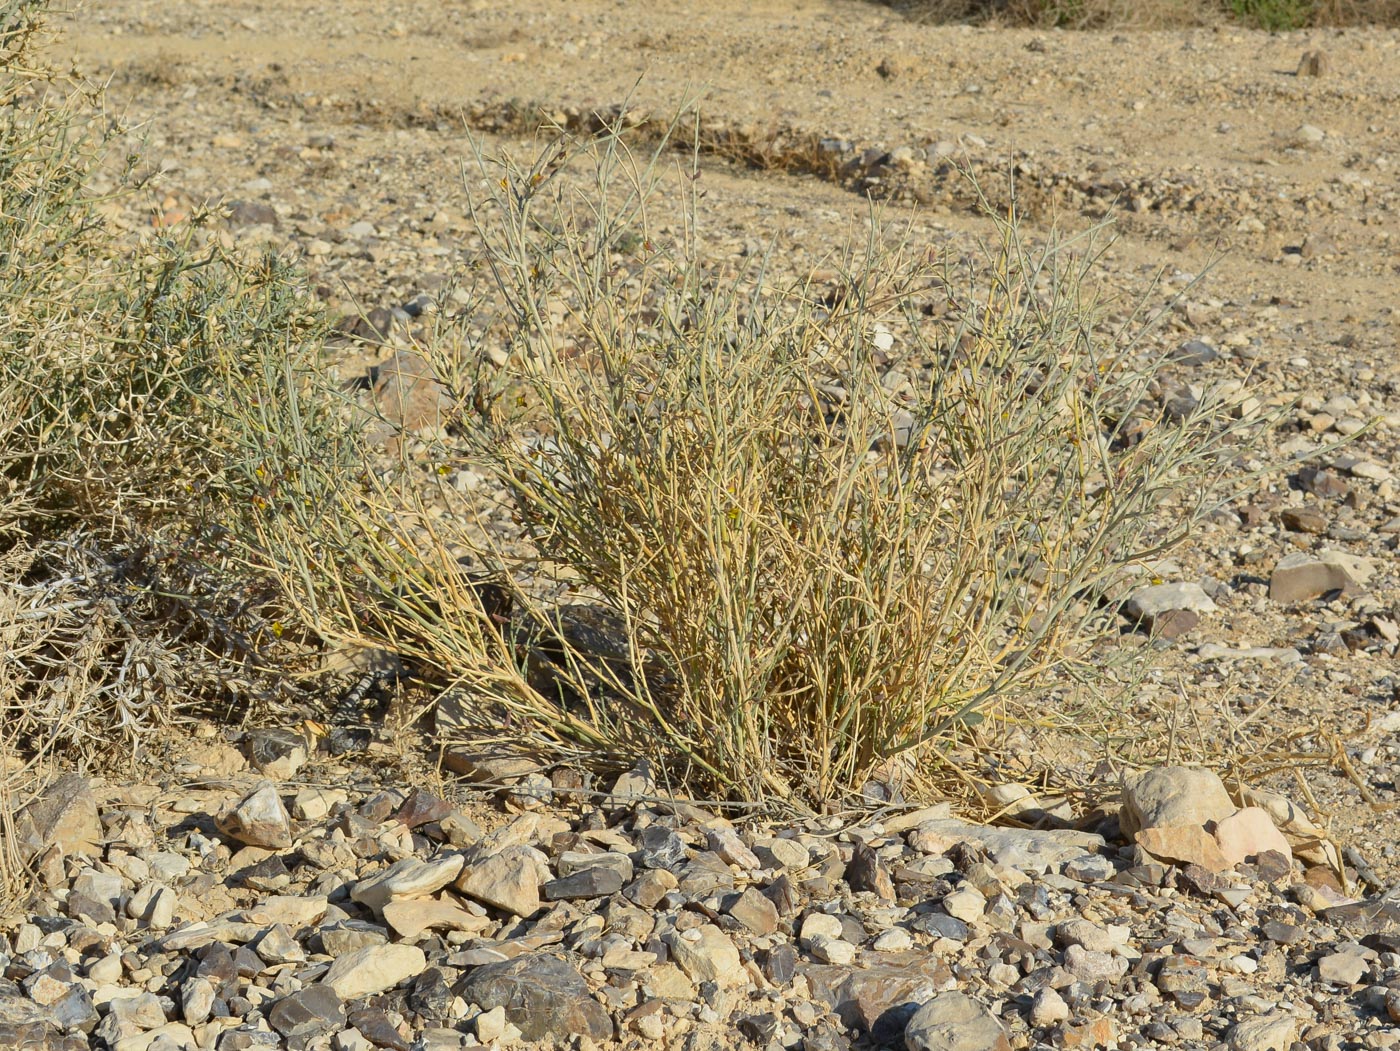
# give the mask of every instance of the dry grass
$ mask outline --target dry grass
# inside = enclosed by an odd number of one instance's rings
[[[217,453],[223,420],[220,398],[266,356],[286,362],[303,341],[318,346],[318,323],[281,260],[231,260],[200,244],[197,230],[182,242],[153,236],[140,245],[122,244],[103,223],[97,185],[110,181],[110,157],[122,132],[103,110],[100,90],[59,73],[44,61],[41,2],[9,0],[0,9],[0,256],[8,262],[0,272],[0,449],[0,635],[6,656],[0,693],[0,821],[7,822],[35,774],[57,764],[95,768],[130,765],[151,735],[197,705],[234,718],[286,695],[279,683],[291,657],[256,579],[234,575],[219,545],[219,525],[202,515],[213,492],[227,490]],[[13,892],[24,874],[9,836],[0,851],[0,885]]]
[[[559,142],[526,163],[477,158],[491,192],[470,202],[489,248],[487,270],[512,332],[499,376],[460,375],[464,362],[487,360],[486,348],[457,344],[439,361],[481,413],[467,416],[464,444],[429,438],[423,457],[336,494],[309,462],[288,484],[302,496],[256,522],[254,546],[280,568],[288,596],[324,636],[396,646],[467,697],[467,737],[622,765],[647,756],[692,792],[805,807],[834,806],[900,767],[938,771],[942,787],[977,777],[958,756],[977,757],[1016,722],[1070,728],[1113,715],[1103,690],[1121,670],[1102,642],[1117,626],[1100,598],[1118,573],[1177,544],[1220,493],[1232,446],[1249,431],[1215,403],[1169,419],[1162,367],[1134,333],[1106,329],[1091,287],[1102,231],[1034,247],[1023,241],[1015,214],[987,215],[994,241],[968,273],[885,247],[877,229],[840,259],[842,295],[776,284],[762,268],[719,280],[703,264],[693,203],[661,210],[652,194],[672,154],[664,141],[640,157],[612,130],[585,142]],[[466,468],[504,488],[524,545],[508,543],[452,485],[424,486]],[[523,614],[503,631],[458,568],[459,555],[489,568]],[[920,368],[904,393],[888,387],[874,345],[882,326],[901,333]],[[1078,679],[1098,684],[1097,711],[1043,706],[1046,694]],[[550,601],[560,595],[609,629],[587,646]],[[342,552],[348,572],[326,572],[328,551]],[[930,302],[948,307],[937,322],[925,315]]]

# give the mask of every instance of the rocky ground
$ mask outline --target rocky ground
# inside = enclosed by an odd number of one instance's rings
[[[1119,237],[1101,263],[1106,290],[1168,312],[1152,339],[1179,354],[1173,398],[1234,384],[1259,407],[1294,403],[1258,455],[1274,461],[1322,450],[1312,462],[1252,485],[1131,595],[1123,622],[1156,624],[1171,659],[1143,685],[1138,715],[1176,761],[1227,763],[1227,785],[1174,767],[1090,813],[1050,809],[1042,830],[978,828],[940,809],[837,816],[781,828],[670,799],[641,771],[595,795],[558,771],[543,805],[540,777],[500,789],[442,782],[383,743],[358,760],[303,755],[280,727],[189,740],[163,777],[62,782],[30,816],[47,890],[40,906],[0,934],[0,1046],[451,1048],[530,1040],[573,1046],[1022,1048],[1075,1047],[1386,1048],[1400,1038],[1400,948],[1390,891],[1400,880],[1392,812],[1400,793],[1397,696],[1400,374],[1395,345],[1399,32],[1372,30],[1270,36],[1227,28],[1156,34],[1072,34],[912,26],[880,6],[841,2],[648,4],[644,16],[614,4],[161,4],[116,0],[65,16],[62,52],[111,82],[111,106],[143,124],[150,197],[113,214],[136,237],[176,230],[211,201],[228,242],[297,248],[332,310],[407,328],[481,250],[468,219],[472,147],[531,156],[540,115],[579,128],[626,100],[656,115],[700,96],[705,253],[723,268],[772,247],[780,277],[820,273],[879,201],[888,226],[916,248],[974,255],[987,232],[960,169],[970,167],[996,197],[1013,170],[1029,232],[1084,228],[1114,209]],[[352,373],[396,348],[347,346],[340,366]]]

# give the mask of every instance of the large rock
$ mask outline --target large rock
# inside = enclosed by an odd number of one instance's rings
[[[945,992],[935,996],[919,1008],[910,1019],[905,1029],[904,1038],[907,1051],[1011,1051],[1011,1045],[1002,1023],[977,1001],[961,992]]]
[[[561,1042],[582,1034],[595,1042],[613,1037],[613,1025],[607,1012],[591,995],[587,984],[575,968],[562,959],[540,953],[529,953],[508,961],[484,964],[473,969],[455,990],[464,1000],[475,1003],[485,1010],[503,1007],[510,1022],[520,1029],[523,1038],[532,1041],[553,1040]]]
[[[422,354],[413,350],[399,350],[379,367],[374,392],[376,406],[388,425],[398,431],[414,431],[439,428],[449,419],[455,404],[449,391],[438,379],[431,366]]]
[[[401,859],[380,872],[358,882],[350,893],[353,900],[380,912],[391,901],[428,897],[450,884],[460,873],[463,867],[463,856],[449,855],[429,862],[410,857]]]
[[[1226,1043],[1230,1051],[1289,1051],[1297,1037],[1298,1027],[1297,1018],[1279,1012],[1238,1022],[1227,1032]]]
[[[889,963],[855,969],[837,965],[809,965],[802,969],[814,997],[826,1003],[848,1027],[864,1029],[880,1044],[892,1044],[898,1041],[910,1018],[933,996],[956,985],[956,980],[945,963],[927,952],[915,950],[890,955]]]
[[[16,840],[27,861],[56,846],[65,855],[95,856],[101,853],[102,831],[97,808],[88,779],[76,773],[61,776],[52,783],[34,800],[26,805],[15,815],[14,828]]]
[[[1247,786],[1241,790],[1241,804],[1246,807],[1258,807],[1267,811],[1275,825],[1290,843],[1293,855],[1303,862],[1330,867],[1335,871],[1341,866],[1341,859],[1336,847],[1327,839],[1325,833],[1287,797],[1260,789]]]
[[[703,924],[684,931],[672,932],[665,939],[674,960],[695,983],[713,981],[723,985],[732,985],[745,979],[739,952],[727,935],[713,924]]]
[[[1349,595],[1363,588],[1375,570],[1366,559],[1341,551],[1325,550],[1315,555],[1304,552],[1297,552],[1287,555],[1278,562],[1270,578],[1269,599],[1283,603],[1293,603],[1315,598],[1334,591]]]
[[[1216,612],[1217,607],[1198,583],[1163,583],[1142,588],[1134,592],[1124,605],[1123,612],[1130,619],[1151,629],[1166,618],[1167,614],[1182,611],[1200,614]]]
[[[406,900],[389,902],[382,909],[383,918],[399,937],[406,940],[413,940],[426,929],[439,929],[453,931],[482,932],[493,925],[488,917],[473,913],[452,900]]]
[[[512,846],[488,857],[479,863],[467,866],[455,883],[456,888],[471,898],[523,918],[531,917],[541,909],[540,886],[549,876],[547,861],[536,849],[523,846]]]
[[[252,846],[275,850],[289,847],[292,842],[290,817],[274,785],[269,782],[264,782],[251,791],[236,804],[218,816],[216,823],[220,831],[239,842]]]
[[[284,997],[275,1003],[267,1015],[268,1024],[293,1047],[306,1047],[309,1042],[324,1034],[343,1028],[346,1020],[346,1010],[335,990],[323,984],[310,986]]]
[[[1120,812],[1120,825],[1125,836],[1132,837],[1141,829],[1157,826],[1207,826],[1230,816],[1236,808],[1219,777],[1213,772],[1202,768],[1178,766],[1164,766],[1149,770],[1124,785],[1123,807]]]
[[[909,832],[906,837],[911,847],[925,854],[942,854],[954,846],[967,843],[982,847],[999,867],[1037,874],[1059,869],[1069,859],[1103,849],[1105,842],[1099,835],[1071,830],[1034,830],[984,827],[954,818],[936,818],[924,822]]]
[[[1155,858],[1186,865],[1198,865],[1214,873],[1226,872],[1232,865],[1221,851],[1215,837],[1199,825],[1155,825],[1138,831],[1135,837],[1137,844]]]
[[[415,946],[398,944],[385,944],[362,948],[336,959],[322,979],[322,983],[334,990],[341,999],[350,1000],[385,991],[422,972],[427,967],[427,960],[423,950]]]
[[[1268,811],[1260,807],[1245,807],[1217,823],[1215,837],[1222,853],[1230,866],[1253,858],[1266,851],[1277,851],[1291,860],[1292,852],[1287,839],[1274,823]]]

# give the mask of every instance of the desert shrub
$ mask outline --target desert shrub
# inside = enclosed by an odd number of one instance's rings
[[[197,226],[180,237],[130,238],[106,222],[107,207],[132,188],[125,178],[135,160],[120,152],[125,131],[102,110],[101,91],[52,67],[43,53],[43,2],[8,0],[0,6],[0,415],[0,589],[0,635],[7,655],[0,681],[0,814],[8,821],[8,801],[48,760],[109,766],[129,762],[151,734],[197,703],[241,715],[252,700],[282,696],[279,680],[288,660],[265,589],[225,558],[219,523],[206,516],[214,493],[225,507],[255,499],[256,493],[233,494],[240,478],[220,458],[224,394],[244,386],[267,358],[293,373],[319,345],[322,324],[287,262],[274,257],[236,259],[205,243]]]
[[[1243,425],[1208,398],[1184,408],[1140,333],[1109,329],[1091,289],[1103,231],[1031,246],[1013,213],[987,216],[995,241],[970,269],[885,247],[878,231],[844,255],[838,291],[782,284],[762,266],[721,279],[703,261],[692,202],[659,219],[655,191],[666,148],[636,159],[613,133],[581,145],[559,145],[527,164],[479,159],[490,193],[471,202],[487,247],[483,268],[504,319],[505,347],[463,345],[438,360],[445,372],[491,355],[506,362],[493,384],[476,375],[463,439],[421,437],[420,454],[292,521],[268,515],[255,543],[288,571],[289,594],[327,636],[390,641],[465,696],[465,735],[544,753],[628,762],[645,756],[691,791],[817,807],[839,800],[897,768],[948,773],[953,748],[1020,721],[1072,726],[1087,712],[1045,700],[1068,682],[1111,680],[1119,659],[1102,643],[1117,630],[1108,594],[1124,571],[1176,545],[1217,499]],[[457,566],[460,554],[493,571],[521,613],[502,631]],[[875,347],[882,331],[899,332],[917,369],[897,393]],[[568,619],[586,606],[608,637],[578,632]],[[320,567],[330,549],[352,567],[332,580]],[[507,496],[494,510],[479,497],[495,486]],[[464,494],[457,472],[485,482]]]
[[[1105,332],[1088,281],[1098,248],[1092,236],[1030,248],[1012,215],[988,217],[997,237],[982,266],[964,274],[868,243],[845,258],[839,303],[819,308],[805,286],[772,288],[762,268],[731,283],[709,279],[691,241],[676,241],[621,267],[610,251],[621,230],[647,219],[646,190],[610,208],[610,182],[646,186],[607,139],[597,146],[595,191],[584,200],[536,192],[541,167],[504,169],[505,190],[493,201],[507,231],[496,244],[522,338],[513,355],[542,408],[538,440],[521,442],[515,421],[488,432],[480,453],[509,487],[533,545],[624,623],[633,652],[655,669],[618,685],[625,704],[588,709],[587,721],[644,727],[712,787],[749,798],[778,795],[825,803],[857,788],[892,756],[948,745],[972,718],[1016,708],[1066,674],[1102,672],[1111,659],[1091,645],[1114,627],[1111,612],[1091,600],[1122,569],[1180,540],[1210,500],[1230,432],[1218,405],[1202,405],[1168,426],[1149,396],[1163,369],[1134,339]],[[906,406],[892,399],[872,343],[883,321],[905,333],[923,364]],[[542,312],[545,301],[564,302],[575,335]],[[948,317],[931,324],[921,311],[932,301],[953,303]],[[1178,506],[1170,527],[1158,522],[1164,502]]]

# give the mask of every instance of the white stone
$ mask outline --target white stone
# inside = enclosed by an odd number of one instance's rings
[[[427,967],[425,952],[416,946],[397,944],[387,944],[363,948],[340,957],[334,961],[321,982],[328,985],[345,1001],[379,993],[395,987],[404,980],[417,976]]]
[[[947,914],[965,922],[971,923],[980,918],[985,912],[986,898],[972,887],[963,887],[950,893],[944,897],[941,904]]]

